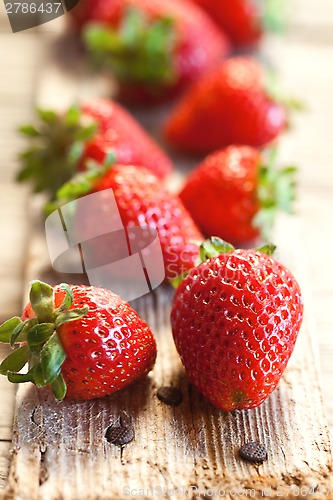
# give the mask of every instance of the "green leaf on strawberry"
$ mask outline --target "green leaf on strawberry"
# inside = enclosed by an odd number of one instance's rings
[[[61,400],[65,397],[67,389],[67,387],[63,377],[60,373],[51,384],[51,389],[57,400]]]
[[[21,182],[30,182],[33,186],[35,192],[45,192],[49,197],[49,201],[54,201],[57,193],[63,185],[70,181],[80,172],[89,171],[87,182],[90,183],[90,176],[99,168],[115,162],[124,165],[134,165],[138,167],[146,167],[158,177],[163,178],[172,169],[172,164],[169,158],[149,136],[136,121],[129,112],[111,100],[101,99],[94,99],[79,106],[71,106],[67,111],[57,112],[50,110],[37,110],[38,120],[35,125],[25,125],[21,127],[21,131],[29,141],[29,147],[20,154],[21,166],[17,179]],[[73,183],[81,185],[85,179],[78,177]]]
[[[289,11],[289,3],[284,0],[266,0],[261,2],[262,6],[262,23],[265,30],[275,33],[281,33],[285,30],[287,22]]]
[[[199,248],[199,256],[195,263],[195,267],[197,267],[204,262],[210,259],[214,259],[223,254],[231,253],[235,251],[235,247],[231,244],[218,237],[214,236],[208,239],[207,239],[200,244],[198,244]],[[268,243],[256,249],[259,252],[271,256],[273,255],[276,249],[276,245],[272,243]],[[190,272],[190,269],[188,271],[178,276],[174,279],[170,281],[170,284],[176,289],[186,278]]]
[[[210,258],[216,257],[221,254],[231,252],[235,249],[231,244],[225,241],[218,237],[212,237],[204,241],[200,246],[200,259],[198,264],[205,261]]]
[[[19,132],[23,135],[29,137],[40,137],[41,134],[40,133],[33,125],[29,124],[25,125],[23,125],[19,127]]]
[[[8,371],[7,374],[8,381],[16,384],[28,382],[34,382],[34,375],[33,371],[30,371],[25,374],[19,373],[15,373]]]
[[[63,114],[58,114],[51,110],[36,109],[40,121],[35,125],[23,125],[18,129],[22,134],[30,139],[32,145],[20,155],[22,166],[17,177],[18,182],[31,181],[35,192],[47,192],[51,195],[67,181],[76,171],[83,152],[83,144],[94,136],[97,130],[96,121],[83,119],[77,106],[73,106]]]
[[[279,167],[276,160],[278,150],[274,149],[261,151],[247,146],[237,146],[233,145],[219,150],[208,156],[189,176],[181,192],[180,197],[196,223],[206,236],[216,235],[238,246],[252,245],[259,236],[265,241],[269,241],[274,223],[278,212],[283,211],[292,215],[296,189],[296,168],[291,166]]]
[[[255,408],[264,402],[277,386],[293,351],[303,318],[303,303],[299,286],[290,271],[271,256],[275,245],[267,245],[259,249],[235,249],[210,258],[189,272],[175,293],[171,315],[172,330],[175,343],[190,381],[212,404],[225,411]],[[211,241],[204,246],[211,248]]]
[[[306,107],[304,102],[298,99],[293,96],[288,94],[282,86],[279,76],[275,71],[271,69],[265,68],[263,75],[264,83],[263,81],[264,88],[268,96],[274,101],[282,105],[289,111],[288,118],[288,126],[290,129],[291,121],[291,112],[300,112],[304,111]]]
[[[31,305],[39,321],[43,323],[49,321],[53,322],[54,318],[53,289],[50,285],[36,280],[32,282],[29,296]]]
[[[276,168],[277,149],[272,149],[267,151],[260,166],[258,175],[259,179],[257,196],[259,203],[259,209],[253,220],[253,225],[259,229],[265,240],[269,238],[275,221],[277,212],[280,211],[290,214],[294,214],[294,204],[296,197],[296,178],[297,168],[293,166],[288,166],[281,168]]]
[[[12,336],[13,330],[18,326],[22,324],[22,320],[18,317],[14,317],[8,320],[0,326],[0,342],[5,343],[9,343]]]
[[[53,334],[55,325],[52,323],[39,323],[29,330],[28,334],[27,335],[27,341],[29,346],[36,346],[41,344],[42,343],[47,341],[51,336]]]
[[[31,329],[37,324],[37,320],[35,319],[30,319],[32,320],[27,320],[23,322],[16,326],[12,332],[11,338],[9,344],[10,342],[11,347],[13,347],[15,343],[24,342],[27,340],[27,337],[30,330]]]
[[[152,87],[157,84],[167,86],[173,84],[177,78],[176,69],[174,65],[175,33],[172,18],[166,17],[150,21],[143,12],[133,8],[129,8],[123,18],[119,29],[113,29],[112,27],[101,24],[88,24],[84,33],[84,39],[95,61],[111,69],[121,82],[144,83]]]
[[[69,310],[73,302],[73,295],[69,285],[60,285],[65,293],[63,301],[58,308],[54,308],[54,289],[49,285],[37,280],[32,283],[30,291],[30,303],[35,317],[23,321],[16,317],[5,322],[0,328],[0,340],[9,343],[12,347],[16,344],[24,344],[12,352],[0,365],[0,373],[7,376],[11,382],[19,383],[29,381],[40,387],[51,384],[52,391],[52,385],[60,375],[61,368],[66,356],[57,332],[60,325],[82,318],[88,313],[89,308],[86,306],[79,309]],[[65,395],[63,385],[58,381],[54,386],[55,396]],[[29,362],[29,371],[23,375],[20,371]]]
[[[53,331],[52,335],[45,343],[40,353],[40,362],[44,383],[46,385],[51,384],[57,378],[60,373],[62,364],[65,361],[66,355],[61,343],[58,335],[56,331]]]
[[[109,290],[91,286],[62,284],[51,287],[45,283],[33,281],[30,293],[31,300],[23,311],[22,320],[17,317],[5,322],[0,328],[0,340],[13,344],[17,348],[0,364],[0,374],[7,376],[9,381],[15,383],[31,382],[38,388],[46,386],[51,389],[56,399],[61,400],[65,397],[77,400],[87,400],[105,396],[125,387],[138,378],[148,373],[154,365],[156,354],[156,343],[148,326],[126,302]],[[119,342],[120,333],[123,341]]]
[[[25,345],[15,350],[4,359],[0,366],[0,374],[6,375],[8,371],[15,372],[19,372],[25,365],[28,361],[30,356],[29,347]]]
[[[260,252],[265,254],[269,256],[272,256],[277,248],[276,245],[272,244],[273,243],[269,243],[257,249]]]

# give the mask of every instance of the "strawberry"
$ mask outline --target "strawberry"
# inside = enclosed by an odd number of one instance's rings
[[[30,301],[24,310],[22,318],[11,318],[0,327],[0,341],[10,343],[12,347],[17,344],[21,345],[0,364],[0,373],[7,376],[10,381],[15,383],[32,382],[38,387],[49,386],[57,399],[69,398],[79,400],[87,400],[111,394],[125,387],[151,370],[156,359],[156,344],[152,333],[147,325],[128,304],[111,291],[87,286],[62,284],[52,287],[40,281],[33,281],[30,292]],[[22,375],[21,370],[28,362],[28,371]]]
[[[254,408],[263,403],[276,387],[286,367],[295,345],[302,321],[303,307],[300,288],[290,271],[271,256],[274,247],[268,245],[260,250],[235,250],[232,246],[217,238],[213,238],[204,243],[201,248],[202,263],[190,271],[176,291],[172,307],[171,320],[174,340],[190,381],[209,401],[219,408],[226,411]]]
[[[262,36],[264,27],[263,26],[260,7],[258,2],[254,0],[192,0],[209,13],[214,20],[228,35],[232,43],[236,46],[249,45],[256,44]],[[269,1],[265,0],[263,3]]]
[[[84,41],[95,60],[110,69],[117,79],[120,85],[121,96],[127,100],[138,103],[147,103],[164,100],[175,95],[213,67],[226,55],[229,49],[229,44],[225,36],[215,25],[204,11],[187,0],[108,0],[86,0],[71,11],[73,23],[80,31],[84,26],[83,35]]]
[[[228,60],[206,76],[202,77],[184,96],[168,118],[165,125],[165,136],[173,145],[185,151],[196,154],[203,154],[208,153],[231,144],[243,144],[255,147],[260,147],[272,141],[287,128],[287,113],[285,107],[273,99],[264,88],[264,74],[258,62],[251,58],[245,57],[236,57]]]
[[[171,161],[167,156],[147,134],[128,112],[118,104],[108,100],[96,99],[88,102],[78,107],[74,106],[64,113],[57,113],[53,111],[37,110],[41,122],[37,126],[25,125],[20,128],[21,132],[30,138],[33,144],[30,148],[21,155],[22,167],[18,177],[20,181],[33,180],[36,191],[48,191],[52,198],[58,189],[78,171],[85,170],[90,159],[102,164],[111,149],[120,163],[127,164],[134,164],[139,167],[144,166],[161,178],[167,175],[172,167]]]
[[[179,198],[162,187],[156,177],[146,169],[133,166],[116,164],[111,167],[107,165],[104,172],[99,168],[94,171],[81,174],[63,186],[58,192],[58,201],[49,205],[48,211],[52,211],[81,196],[99,192],[104,192],[103,200],[98,199],[97,208],[91,202],[74,215],[73,227],[76,227],[79,234],[78,241],[88,240],[90,234],[104,234],[112,215],[112,199],[115,198],[124,228],[142,227],[150,231],[155,229],[158,234],[164,260],[166,278],[171,280],[192,268],[199,254],[198,247],[194,242],[202,241],[202,236]],[[92,245],[91,253],[95,261],[101,265],[110,261],[110,246],[118,245],[119,241],[103,238],[98,245]],[[140,241],[133,243],[136,248],[133,252],[140,250]],[[96,231],[96,224],[101,227],[101,231]],[[125,271],[121,269],[122,277]]]
[[[287,167],[280,169],[275,169],[275,151],[272,152],[269,158],[265,158],[264,154],[249,146],[229,146],[210,155],[190,174],[179,196],[197,224],[207,236],[216,235],[237,245],[251,242],[260,236],[268,238],[274,222],[276,211],[280,209],[288,213],[292,213],[292,203],[294,199],[294,180],[295,168]]]

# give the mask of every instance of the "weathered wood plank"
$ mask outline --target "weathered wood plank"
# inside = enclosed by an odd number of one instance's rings
[[[20,123],[31,118],[34,91],[35,69],[39,63],[38,58],[39,48],[36,37],[32,35],[25,35],[1,34],[0,54],[1,68],[0,90],[1,102],[0,143],[1,158],[0,167],[0,221],[1,227],[0,264],[0,321],[7,317],[17,313],[21,305],[22,283],[28,215],[26,210],[27,190],[14,184],[15,169],[17,170],[17,156],[24,143],[18,136],[16,130]]]
[[[18,166],[16,157],[23,144],[16,131],[19,124],[31,118],[36,68],[39,64],[39,56],[40,46],[37,37],[31,34],[12,35],[8,21],[3,16],[4,3],[0,3],[0,57],[1,67],[0,90],[1,109],[0,134],[0,222],[1,234],[0,257],[0,322],[7,318],[20,312],[22,301],[22,283],[26,252],[26,237],[28,225],[28,218],[26,206],[27,190],[14,184],[14,176]],[[0,492],[5,487],[8,474],[10,456],[12,429],[16,388],[3,377],[0,377]],[[1,346],[0,351],[0,360],[4,357],[5,351]]]

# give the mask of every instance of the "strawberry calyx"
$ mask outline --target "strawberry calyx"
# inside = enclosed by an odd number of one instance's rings
[[[0,366],[0,374],[6,376],[10,382],[17,383],[31,382],[38,387],[49,385],[57,400],[61,400],[66,396],[67,387],[61,373],[61,368],[66,356],[57,331],[61,325],[81,318],[89,312],[88,306],[78,309],[71,309],[74,300],[73,293],[69,285],[65,284],[60,285],[66,294],[59,308],[54,307],[54,291],[50,285],[37,280],[32,282],[30,293],[30,303],[35,317],[23,321],[20,317],[14,317],[8,320],[0,326],[0,342],[9,344],[13,348],[19,343],[17,348],[3,360]],[[20,373],[27,363],[29,370],[25,373]]]
[[[153,91],[156,86],[170,87],[177,79],[177,71],[174,64],[175,38],[174,21],[169,17],[164,17],[159,19],[151,20],[142,12],[134,8],[128,8],[125,13],[119,27],[115,29],[107,25],[96,23],[89,23],[84,30],[84,40],[94,60],[97,64],[112,70],[120,82],[127,84],[143,84],[149,86]]]
[[[215,258],[222,254],[231,253],[237,249],[231,244],[218,237],[214,236],[205,240],[199,247],[199,256],[195,263],[195,267],[196,267],[210,259]],[[269,256],[273,255],[277,247],[272,243],[268,243],[254,250],[265,254]],[[170,282],[173,287],[177,288],[180,284],[186,277],[190,271],[189,271],[179,276]]]
[[[282,211],[289,214],[294,214],[293,205],[296,197],[295,193],[296,183],[295,175],[298,169],[293,166],[288,166],[281,168],[276,168],[277,149],[266,150],[262,157],[263,161],[259,168],[259,181],[257,193],[258,201],[260,207],[253,220],[253,224],[260,232],[264,239],[268,240],[278,211]]]
[[[31,181],[35,192],[48,192],[52,200],[56,192],[65,182],[69,180],[76,171],[83,154],[84,146],[96,133],[98,127],[94,120],[82,115],[80,109],[76,106],[71,106],[65,113],[57,113],[52,110],[36,109],[39,121],[34,125],[29,124],[20,126],[19,130],[32,144],[20,154],[21,168],[17,176],[19,182]]]
[[[112,167],[115,163],[115,156],[112,150],[110,150],[107,155],[102,165],[93,160],[88,160],[86,163],[86,170],[83,172],[78,172],[69,180],[58,189],[55,195],[55,199],[47,203],[44,207],[45,214],[49,215],[54,211],[60,208],[66,204],[92,192],[95,185]]]

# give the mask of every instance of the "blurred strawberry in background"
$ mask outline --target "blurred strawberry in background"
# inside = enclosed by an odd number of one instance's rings
[[[121,97],[126,101],[143,104],[162,101],[176,95],[212,68],[228,54],[229,44],[227,37],[215,24],[203,10],[188,0],[82,0],[71,12],[72,24],[80,33],[94,60],[112,71],[118,80]]]

